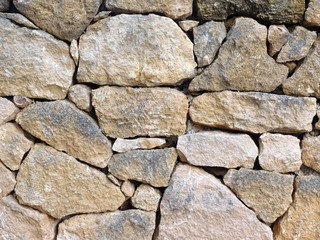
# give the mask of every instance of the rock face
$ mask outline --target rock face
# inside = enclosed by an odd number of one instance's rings
[[[161,219],[159,229],[159,235],[155,238],[159,240],[170,239],[188,239],[192,240],[201,239],[222,239],[226,240],[239,239],[266,239],[270,240],[273,239],[271,229],[259,221],[253,212],[244,206],[233,194],[228,188],[221,183],[218,179],[202,170],[191,166],[179,164],[176,169],[165,192],[160,205],[161,215]]]
[[[70,214],[81,213],[100,212],[114,210],[121,206],[125,199],[119,188],[110,182],[104,173],[79,162],[74,158],[43,144],[36,144],[34,146],[21,166],[17,178],[17,184],[15,189],[19,202],[25,205],[31,206],[56,218],[61,218]]]
[[[269,53],[272,57],[273,56],[280,51],[283,46],[289,39],[290,35],[289,31],[286,27],[285,25],[271,25],[268,30],[268,35],[269,49]]]
[[[13,191],[14,187],[16,183],[15,177],[14,173],[9,170],[0,162],[0,199],[6,196]],[[1,226],[0,228],[1,230]]]
[[[0,12],[4,11],[8,11],[10,6],[10,1],[8,0],[1,0],[0,5]]]
[[[118,152],[126,152],[131,150],[142,149],[152,149],[158,147],[160,147],[166,144],[166,140],[163,138],[145,138],[129,139],[125,139],[117,138],[112,147],[112,150]]]
[[[255,160],[258,155],[258,149],[254,142],[249,135],[243,134],[228,133],[217,131],[211,132],[202,132],[180,136],[178,140],[177,148],[180,158],[180,160],[185,161],[193,165],[202,166],[233,168],[242,167],[253,168]]]
[[[162,136],[181,135],[185,132],[186,126],[186,118],[188,106],[187,97],[182,93],[174,89],[164,88],[134,88],[112,87],[106,86],[93,91],[93,97],[92,101],[98,118],[100,127],[102,128],[106,135],[115,138],[125,138],[139,136]]]
[[[305,136],[302,141],[301,147],[302,149],[302,158],[303,164],[319,172],[320,172],[320,157],[319,153],[320,143],[320,136]]]
[[[260,93],[245,93],[225,91],[216,93],[206,93],[193,99],[189,112],[191,119],[196,123],[218,128],[222,128],[245,131],[256,133],[274,132],[287,133],[297,133],[308,132],[312,130],[312,120],[316,113],[316,98],[301,98]]]
[[[132,202],[133,207],[143,210],[148,211],[152,211],[156,212],[158,208],[161,197],[161,192],[157,189],[154,188],[149,185],[145,184],[141,184],[136,190],[134,195],[131,199],[131,204]]]
[[[270,92],[274,90],[287,78],[288,70],[286,66],[276,63],[267,53],[267,47],[266,43],[267,35],[267,28],[254,20],[249,18],[241,18],[236,19],[234,25],[229,32],[226,41],[220,49],[216,60],[204,72],[193,79],[189,87],[190,91],[216,91],[229,90],[252,91]]]
[[[320,26],[320,1],[318,0],[310,0],[308,6],[308,7],[305,13],[305,24],[311,26]]]
[[[80,109],[85,111],[90,112],[92,108],[91,101],[91,88],[85,85],[81,84],[77,84],[70,87],[68,94],[68,98]]]
[[[0,125],[1,125],[9,121],[14,120],[16,116],[19,111],[19,109],[10,101],[5,98],[0,97]]]
[[[58,150],[65,151],[72,156],[91,164],[100,167],[106,167],[107,163],[112,156],[111,143],[102,133],[95,121],[90,116],[76,108],[73,104],[65,100],[60,101],[46,102],[40,102],[32,105],[22,110],[17,117],[16,121],[22,126],[22,128],[29,132],[34,136],[46,142]]]
[[[169,18],[157,16],[152,14],[147,16],[139,15],[127,15],[123,14],[116,16],[101,20],[89,27],[86,32],[80,39],[80,60],[77,78],[79,82],[92,82],[101,85],[108,84],[124,86],[149,86],[178,85],[184,80],[194,77],[196,64],[194,60],[193,51],[193,44],[175,22]]]

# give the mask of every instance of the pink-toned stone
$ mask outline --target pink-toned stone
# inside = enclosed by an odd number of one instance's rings
[[[19,114],[19,110],[12,102],[5,98],[0,97],[0,125],[1,125],[9,121],[14,120],[17,114],[18,112]]]

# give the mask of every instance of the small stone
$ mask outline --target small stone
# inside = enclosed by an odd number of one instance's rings
[[[111,15],[111,11],[102,11],[100,12],[96,15],[95,16],[93,19],[93,22],[97,22],[98,21],[106,18],[109,17],[110,13]]]
[[[10,7],[10,0],[1,0],[0,3],[0,12],[8,11]]]
[[[131,150],[142,149],[152,149],[158,147],[160,147],[166,144],[166,140],[163,138],[143,138],[131,139],[127,139],[117,138],[112,147],[112,150],[118,152],[126,152]]]
[[[288,67],[289,71],[289,75],[292,74],[293,74],[297,67],[297,64],[294,62],[288,62],[283,64],[286,65]],[[287,79],[284,81],[285,82]]]
[[[78,65],[79,59],[79,53],[78,44],[77,40],[73,39],[71,42],[70,47],[70,54],[72,57],[74,61],[75,65]]]
[[[5,123],[15,119],[17,114],[19,113],[19,108],[16,107],[12,102],[5,98],[0,97],[0,126]]]
[[[306,11],[305,14],[305,21],[304,23],[308,26],[320,26],[320,1],[318,0],[310,0]]]
[[[280,51],[283,46],[288,40],[290,36],[290,32],[289,31],[286,27],[285,25],[271,25],[268,30],[268,36],[269,48],[269,52],[270,56],[273,56]]]
[[[316,171],[320,172],[320,157],[319,153],[320,143],[320,136],[309,136],[305,135],[301,143],[302,155],[302,160],[303,164],[315,170]]]
[[[240,167],[253,168],[255,160],[258,155],[258,149],[254,142],[248,134],[237,134],[218,131],[213,131],[211,132],[201,132],[180,136],[178,139],[177,149],[181,161],[184,161],[197,166],[221,167],[228,168],[235,168]]]
[[[199,21],[191,20],[182,20],[184,21],[179,21],[178,24],[185,32],[187,32],[191,30],[195,27],[199,25]]]
[[[6,196],[12,192],[16,183],[15,177],[14,173],[9,170],[0,162],[0,199]],[[0,224],[0,230],[1,228],[1,222]],[[0,235],[1,237],[1,232]]]
[[[319,120],[316,124],[315,127],[315,129],[320,130],[320,108],[318,105],[317,112],[317,116]]]
[[[81,84],[77,84],[70,87],[68,94],[68,99],[74,103],[78,108],[87,112],[89,112],[92,110],[91,99],[91,88],[85,85]]]
[[[143,210],[148,211],[152,211],[156,212],[158,208],[161,197],[161,192],[157,189],[154,188],[149,185],[145,184],[141,184],[136,190],[134,195],[131,199],[131,204],[132,202],[133,207]]]
[[[108,175],[107,173],[107,178],[113,183],[117,186],[119,186],[120,188],[121,184],[121,183],[116,177],[109,173]]]
[[[135,185],[129,181],[127,180],[123,182],[121,186],[121,190],[126,197],[132,197],[134,195],[135,191]]]
[[[24,26],[31,29],[40,29],[35,25],[28,19],[22,15],[17,13],[0,13],[0,17],[3,18],[5,18],[21,26]],[[1,2],[0,4],[1,6]]]
[[[314,170],[313,169],[308,167],[304,165],[303,164],[299,172],[298,173],[299,176],[319,176],[320,178],[320,172],[318,172]]]
[[[34,104],[34,101],[27,97],[21,96],[14,96],[13,101],[16,106],[20,108],[24,108],[32,104],[33,102]]]

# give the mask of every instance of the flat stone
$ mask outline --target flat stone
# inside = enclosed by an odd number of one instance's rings
[[[259,163],[262,168],[269,171],[273,171],[282,173],[299,171],[302,164],[301,155],[300,145],[300,141],[297,137],[288,135],[266,133],[259,137]]]
[[[312,122],[316,112],[316,98],[306,98],[292,97],[280,95],[250,92],[246,93],[224,91],[215,93],[205,93],[195,98],[192,103],[189,112],[191,119],[196,123],[218,128],[246,131],[256,133],[274,132],[285,133],[300,133],[312,131]]]
[[[87,114],[76,108],[76,106],[65,100],[59,100],[61,101],[45,102],[39,102],[31,105],[20,112],[16,120],[23,128],[34,136],[46,142],[58,150],[66,152],[74,157],[98,167],[106,167],[107,164],[112,155],[111,144],[109,140],[102,133],[94,119]]]
[[[136,190],[134,195],[131,199],[131,204],[132,202],[133,207],[143,210],[148,211],[152,211],[156,212],[159,206],[159,204],[161,197],[161,192],[157,189],[154,188],[149,185],[145,184],[141,184]]]
[[[161,217],[159,228],[159,232],[155,239],[159,240],[172,239],[188,239],[192,240],[205,239],[215,239],[232,240],[236,239],[257,240],[273,239],[271,229],[257,219],[253,211],[249,209],[224,185],[218,179],[201,169],[187,165],[178,164],[171,178],[169,186],[165,191],[160,205]]]
[[[70,87],[68,94],[68,99],[74,103],[78,108],[87,112],[89,112],[92,110],[91,99],[91,88],[85,85],[81,84],[77,84]]]
[[[5,18],[16,24],[21,25],[19,26],[24,26],[31,29],[40,29],[37,26],[32,23],[29,19],[18,13],[0,13],[0,18]],[[1,6],[1,2],[0,4]]]
[[[79,53],[78,44],[77,40],[73,39],[71,42],[70,47],[70,54],[74,61],[75,65],[78,65],[79,61]]]
[[[199,21],[191,20],[182,20],[184,21],[179,21],[178,24],[185,32],[187,32],[191,30],[195,27],[199,25]]]
[[[12,120],[14,120],[17,114],[18,112],[19,114],[19,108],[16,107],[12,102],[5,98],[0,97],[0,125],[1,125]]]
[[[155,227],[155,213],[138,210],[128,210],[124,211],[119,211],[107,213],[78,215],[70,218],[62,222],[59,226],[57,240],[67,240],[71,239],[75,240],[88,239],[86,240],[104,239],[121,240],[128,239],[151,240]]]
[[[101,20],[88,27],[85,34],[81,35],[79,46],[81,59],[80,59],[77,77],[78,82],[90,82],[101,85],[136,86],[157,86],[180,85],[185,79],[190,79],[194,77],[196,64],[193,53],[193,44],[187,36],[174,21],[168,18],[155,15],[130,15],[123,14]]]
[[[178,90],[167,88],[134,88],[112,87],[106,86],[92,91],[93,95],[92,103],[95,108],[95,111],[98,118],[99,124],[107,136],[115,138],[124,138],[140,136],[151,136],[149,137],[163,136],[180,135],[184,134],[186,127],[186,118],[188,107],[188,101],[186,96]]]
[[[8,0],[1,0],[0,3],[0,10],[1,12],[8,11],[10,6],[10,1]]]
[[[254,142],[248,134],[237,134],[218,131],[213,131],[211,132],[207,131],[187,135],[179,136],[177,146],[178,153],[181,161],[184,161],[197,166],[219,167],[230,168],[244,167],[249,168],[253,168],[255,160],[258,155],[258,149]]]
[[[13,99],[14,104],[18,107],[20,108],[24,108],[32,104],[33,103],[35,102],[31,99],[27,97],[23,96],[14,96]]]
[[[273,91],[287,78],[288,70],[286,66],[275,62],[273,58],[268,55],[267,50],[267,28],[253,19],[240,17],[235,20],[235,23],[228,33],[226,42],[222,45],[215,61],[199,75],[192,80],[189,87],[189,91],[216,91],[229,90],[252,91],[269,92]]]
[[[310,0],[308,4],[308,6],[305,13],[305,19],[304,23],[308,26],[320,26],[320,1],[318,0]]]
[[[8,169],[0,162],[0,199],[6,196],[12,192],[16,183],[15,176],[13,172],[12,172]],[[0,225],[1,226],[1,222]],[[1,233],[0,235],[1,237]],[[0,228],[1,230],[1,227]]]
[[[126,197],[132,197],[134,195],[135,191],[135,185],[131,182],[127,180],[123,182],[121,186],[121,190]]]
[[[109,211],[113,211],[119,208],[126,199],[118,187],[109,181],[104,173],[79,162],[74,158],[43,144],[36,144],[23,162],[17,176],[17,183],[15,189],[18,199],[21,204],[27,205],[46,213],[55,218],[61,218],[71,214]]]
[[[320,143],[320,136],[304,136],[304,137],[301,143],[302,155],[302,160],[303,164],[315,170],[316,171],[320,172],[320,157],[319,153]]]
[[[111,173],[118,178],[122,180],[134,180],[149,184],[155,187],[164,187],[168,186],[169,180],[177,159],[178,154],[174,148],[165,148],[167,149],[147,150],[135,150],[124,153],[119,153],[114,155],[110,161],[108,166]]]
[[[289,30],[287,29],[285,25],[271,25],[268,30],[268,38],[269,48],[268,50],[270,55],[273,56],[280,51],[284,44],[289,40],[290,34]]]
[[[142,149],[152,149],[158,147],[160,147],[166,144],[166,140],[163,138],[145,138],[127,139],[117,138],[112,147],[112,150],[118,152],[126,152],[131,150]]]
[[[34,0],[30,1],[20,0],[14,0],[13,2],[18,11],[28,18],[43,30],[61,39],[69,41],[79,38],[98,11],[103,0],[88,0],[84,1],[66,0],[61,2],[53,1],[48,1]]]

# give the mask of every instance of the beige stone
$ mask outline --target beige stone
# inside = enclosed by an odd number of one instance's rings
[[[317,116],[319,119],[319,120],[317,123],[316,121],[315,128],[315,129],[320,130],[320,110],[320,106],[318,106],[317,111]]]
[[[282,173],[299,171],[302,164],[301,155],[300,145],[300,141],[297,137],[289,135],[275,134],[266,133],[259,137],[259,163],[262,168],[269,171],[273,171]]]
[[[139,136],[151,136],[149,137],[163,136],[180,135],[184,134],[186,127],[186,118],[188,107],[187,97],[182,93],[174,89],[166,88],[134,88],[112,87],[106,86],[92,91],[93,95],[92,103],[99,121],[100,126],[107,136],[115,138],[125,138]]]
[[[135,185],[129,181],[127,180],[123,182],[121,186],[121,190],[126,197],[132,197],[134,195],[135,191]]]
[[[320,136],[309,136],[305,135],[301,143],[302,153],[302,160],[303,164],[319,172],[320,172],[320,151],[319,153],[320,145]]]
[[[104,173],[79,162],[74,158],[43,144],[36,144],[31,150],[27,157],[23,162],[17,176],[17,183],[15,189],[18,199],[21,204],[27,205],[46,213],[56,218],[61,218],[70,214],[99,212],[116,210],[121,206],[125,199],[119,188],[109,181]]]
[[[78,65],[79,61],[79,53],[78,44],[77,40],[73,39],[71,42],[70,47],[70,54],[72,57],[74,61],[75,65]]]
[[[300,133],[312,131],[312,122],[316,112],[316,98],[301,98],[270,94],[249,92],[245,93],[226,91],[214,93],[205,93],[195,98],[192,103],[189,112],[191,119],[196,123],[218,128],[246,131],[256,133],[274,132],[285,133]]]
[[[170,181],[169,187],[165,191],[160,205],[161,217],[159,228],[159,234],[155,239],[159,240],[172,239],[186,239],[190,240],[209,239],[214,239],[233,240],[237,239],[256,240],[273,239],[271,229],[257,219],[253,211],[244,206],[228,188],[224,185],[218,179],[201,169],[187,165],[178,164]]]
[[[0,125],[4,124],[5,123],[15,119],[16,116],[19,111],[19,110],[12,102],[5,98],[0,97]]]
[[[187,32],[191,30],[195,27],[199,25],[199,21],[191,20],[182,20],[184,21],[179,21],[178,24],[185,32]]]
[[[120,179],[118,179],[114,176],[112,174],[108,173],[107,176],[108,179],[117,186],[121,187],[119,186],[121,186],[121,181],[118,180]]]
[[[93,22],[97,22],[98,21],[106,18],[109,17],[110,13],[111,15],[111,11],[102,11],[100,12],[96,15],[95,16],[93,19]]]
[[[280,51],[283,46],[288,40],[290,36],[290,32],[289,31],[286,27],[285,25],[271,25],[268,30],[268,37],[269,49],[269,53],[272,57],[273,56]]]
[[[33,103],[35,102],[31,99],[27,97],[21,96],[14,96],[13,99],[14,104],[18,107],[20,108],[24,108],[32,104]]]
[[[320,1],[318,0],[310,0],[308,4],[308,6],[305,13],[305,24],[309,26],[320,26]]]
[[[92,82],[100,85],[137,86],[157,86],[180,85],[184,80],[194,78],[196,64],[193,53],[193,44],[187,36],[174,21],[168,18],[155,15],[130,15],[123,14],[101,20],[94,24],[89,26],[85,34],[81,36],[79,45],[80,53],[80,59],[77,77],[78,82]]]
[[[4,11],[8,11],[10,6],[10,0],[1,0],[0,3],[0,12]]]
[[[145,138],[127,139],[117,138],[112,147],[112,150],[118,152],[126,152],[131,150],[142,149],[152,149],[158,147],[160,147],[166,144],[166,140],[163,138]]]
[[[74,103],[78,108],[87,112],[90,112],[92,108],[91,101],[91,88],[85,85],[81,84],[77,84],[70,87],[68,94],[68,99]]]
[[[0,199],[6,196],[12,192],[16,183],[15,176],[13,172],[12,172],[3,165],[0,160]],[[0,228],[1,230],[1,226]]]
[[[216,91],[229,90],[252,91],[270,92],[274,90],[287,78],[288,70],[286,66],[275,62],[273,58],[268,55],[267,50],[267,28],[253,19],[240,17],[235,20],[235,23],[228,33],[227,40],[220,49],[216,60],[202,73],[193,79],[189,87],[189,91]]]
[[[131,204],[132,202],[133,207],[143,210],[148,211],[152,211],[156,212],[158,208],[161,197],[161,192],[157,189],[154,188],[149,185],[145,184],[141,184],[136,190],[134,195],[131,199]]]
[[[0,18],[5,18],[11,21],[12,22],[17,24],[21,26],[24,26],[31,29],[40,29],[35,25],[28,19],[22,15],[18,13],[0,13]],[[0,4],[1,6],[1,2]]]
[[[61,101],[45,102],[40,102],[31,105],[20,112],[16,120],[23,128],[34,136],[46,142],[58,150],[65,151],[74,157],[98,167],[106,167],[107,164],[112,155],[111,144],[109,140],[102,133],[94,119],[87,114],[78,109],[71,103],[65,100],[59,100]]]

